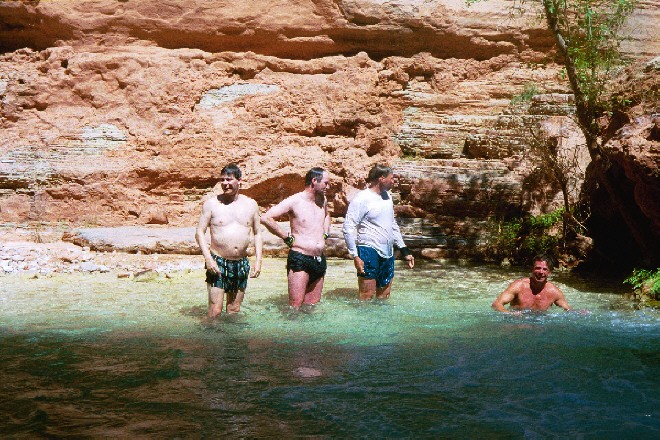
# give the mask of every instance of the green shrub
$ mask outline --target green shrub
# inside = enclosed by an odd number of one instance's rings
[[[522,220],[513,220],[511,221],[505,221],[497,224],[497,229],[494,233],[491,242],[490,250],[492,254],[498,258],[511,257],[517,254],[518,238],[520,230],[522,227]]]
[[[653,300],[660,300],[660,268],[654,269],[634,269],[631,275],[623,281],[623,282],[632,286],[634,290],[640,290],[642,294],[646,294]]]
[[[517,219],[499,222],[490,244],[490,254],[498,258],[511,257],[522,263],[527,261],[538,254],[543,253],[556,257],[560,237],[551,233],[553,228],[563,219],[563,208],[552,212],[535,216],[530,216],[524,219]]]
[[[515,105],[531,101],[532,97],[540,93],[539,89],[538,89],[534,83],[526,83],[523,90],[520,94],[514,95],[511,99],[510,104]]]

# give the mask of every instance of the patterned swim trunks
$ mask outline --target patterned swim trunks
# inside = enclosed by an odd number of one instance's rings
[[[250,265],[247,257],[237,260],[229,260],[211,253],[212,256],[217,263],[220,270],[220,275],[214,273],[207,269],[206,274],[206,282],[214,287],[223,289],[227,293],[235,293],[240,290],[245,291],[250,271]]]

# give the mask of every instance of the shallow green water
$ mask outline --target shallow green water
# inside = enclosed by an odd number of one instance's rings
[[[514,278],[525,274],[492,268],[423,264],[413,272],[398,266],[392,298],[385,302],[360,303],[355,299],[356,281],[350,262],[331,260],[322,303],[309,313],[292,314],[287,308],[284,260],[268,259],[260,279],[251,280],[242,313],[210,327],[201,324],[207,304],[202,271],[144,284],[118,278],[110,274],[74,275],[43,279],[0,277],[0,392],[0,433],[11,436],[245,438],[313,436],[323,438],[659,438],[660,314],[654,310],[636,310],[621,298],[619,286],[571,277],[555,277],[573,308],[587,308],[591,314],[566,313],[556,308],[549,313],[512,317],[490,311],[491,300]]]

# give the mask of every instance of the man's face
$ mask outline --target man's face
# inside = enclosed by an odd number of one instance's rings
[[[224,194],[229,195],[234,195],[239,191],[240,182],[234,175],[228,174],[222,174],[220,177],[220,182],[221,188]]]
[[[315,179],[312,179],[313,183],[314,190],[316,194],[325,194],[328,188],[329,184],[329,176],[327,172],[324,172],[320,180]]]
[[[392,188],[394,184],[394,177],[393,173],[391,173],[386,176],[378,178],[382,187],[385,191],[390,191]]]
[[[532,271],[532,275],[533,279],[539,282],[543,282],[547,281],[547,279],[550,273],[550,269],[545,261],[535,261]]]

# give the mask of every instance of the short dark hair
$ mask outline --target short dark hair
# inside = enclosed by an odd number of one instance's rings
[[[391,174],[393,174],[393,169],[385,165],[377,164],[370,170],[367,178],[367,182],[370,183],[376,182],[380,177],[386,177]]]
[[[323,168],[317,167],[312,167],[307,173],[305,177],[305,186],[308,186],[312,184],[312,180],[316,178],[317,182],[321,180],[325,171]]]
[[[533,268],[536,261],[539,261],[546,262],[548,268],[552,271],[554,267],[554,259],[550,256],[546,254],[536,254],[531,262]]]
[[[222,168],[220,175],[226,175],[235,177],[238,180],[240,180],[242,176],[242,173],[240,169],[236,164],[232,163],[231,163]]]

